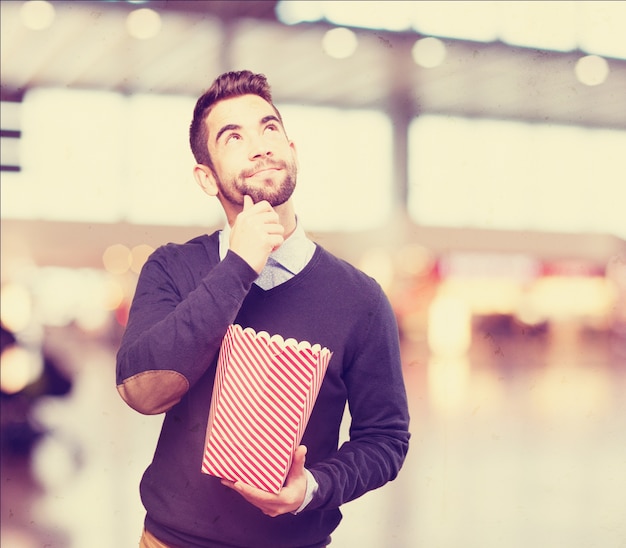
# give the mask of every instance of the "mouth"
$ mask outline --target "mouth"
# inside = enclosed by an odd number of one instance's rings
[[[274,165],[268,165],[260,166],[249,171],[245,173],[245,178],[251,178],[257,176],[261,176],[275,172],[279,171],[283,168],[279,165]]]
[[[262,175],[270,172],[274,172],[280,170],[277,168],[266,168],[262,169],[253,173],[252,173],[251,177],[257,176],[258,175]]]
[[[266,179],[272,176],[272,174],[276,173],[281,170],[278,168],[265,168],[261,170],[255,171],[248,175],[246,175],[246,179]]]

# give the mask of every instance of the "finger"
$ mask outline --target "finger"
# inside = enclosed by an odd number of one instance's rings
[[[296,462],[300,462],[300,460],[303,467],[306,459],[306,455],[308,450],[306,446],[305,445],[301,445],[296,448],[296,450],[294,456],[294,461]]]
[[[288,474],[287,479],[304,475],[304,471],[305,463],[306,459],[307,447],[301,444],[295,451],[292,465]]]
[[[284,238],[280,235],[275,235],[268,242],[271,248],[271,252],[273,252],[280,248],[281,246],[284,242]]]
[[[244,195],[243,200],[243,211],[245,211],[250,208],[254,205],[254,203],[252,199],[249,195]]]
[[[264,200],[263,201],[259,201],[254,204],[259,211],[275,213],[274,209],[268,201]]]
[[[284,234],[285,230],[283,225],[275,222],[267,222],[264,224],[264,228],[267,233],[273,235],[277,235],[281,236]]]
[[[241,494],[247,500],[259,507],[265,507],[265,505],[270,504],[275,499],[275,495],[273,495],[253,486],[238,481],[233,484],[233,489]]]
[[[255,208],[257,217],[260,222],[267,224],[280,224],[280,219],[278,214],[272,209],[263,210],[260,206],[261,203],[256,203],[254,207]]]

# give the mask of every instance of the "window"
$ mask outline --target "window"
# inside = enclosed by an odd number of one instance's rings
[[[125,96],[109,92],[50,89],[39,89],[27,93],[23,104],[22,172],[3,174],[2,197],[3,217],[82,222],[130,222],[140,224],[211,226],[222,222],[223,214],[219,202],[203,193],[193,178],[194,160],[188,144],[188,129],[195,101],[192,97],[145,95]],[[296,143],[301,167],[295,198],[298,212],[309,230],[357,230],[377,227],[388,220],[391,203],[391,127],[387,116],[375,111],[348,111],[326,108],[286,105],[281,109],[289,135]]]
[[[623,211],[623,182],[626,178],[621,151],[626,150],[626,132],[551,125],[536,125],[505,121],[434,116],[423,116],[413,121],[410,130],[410,166],[409,212],[416,222],[425,225],[547,231],[613,233],[622,237],[626,235]]]

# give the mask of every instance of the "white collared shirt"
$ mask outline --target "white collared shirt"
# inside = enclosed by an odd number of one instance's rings
[[[294,231],[283,243],[280,247],[270,254],[268,263],[255,282],[264,289],[269,289],[286,281],[301,272],[311,259],[315,251],[315,244],[307,237],[303,227],[296,219],[296,227]],[[228,252],[231,228],[227,223],[219,235],[219,247],[220,261],[224,258]],[[268,269],[272,271],[268,279]]]

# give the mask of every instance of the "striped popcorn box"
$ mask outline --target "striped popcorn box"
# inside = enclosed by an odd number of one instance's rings
[[[271,336],[265,332],[256,333],[254,329],[232,324],[228,329],[221,346],[207,428],[201,472],[234,481],[241,481],[269,492],[278,493],[282,487],[291,465],[294,452],[301,440],[333,352],[317,344],[291,339],[284,340],[280,335]]]

